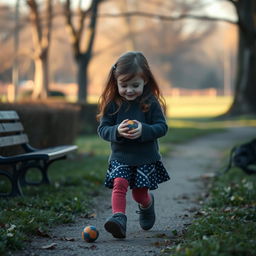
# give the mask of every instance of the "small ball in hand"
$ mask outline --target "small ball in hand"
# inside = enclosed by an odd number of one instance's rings
[[[127,126],[129,129],[130,130],[136,129],[138,126],[138,124],[132,120],[128,120],[127,122]]]

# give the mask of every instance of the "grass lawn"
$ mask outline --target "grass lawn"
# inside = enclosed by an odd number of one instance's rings
[[[232,101],[231,96],[210,96],[204,95],[206,96],[165,96],[166,103],[167,107],[167,113],[168,117],[175,118],[183,118],[208,117],[213,117],[221,114],[227,111]],[[89,96],[89,103],[97,103],[99,96]]]
[[[228,96],[181,96],[179,97],[171,96],[166,97],[167,111],[169,117],[183,118],[194,117],[192,118],[199,117],[213,117],[221,114],[228,110],[232,100],[232,98]]]

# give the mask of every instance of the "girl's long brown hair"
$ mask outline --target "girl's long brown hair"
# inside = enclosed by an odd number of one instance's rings
[[[118,108],[115,114],[119,110],[124,100],[118,93],[117,79],[121,74],[123,77],[122,81],[124,82],[128,81],[137,75],[141,76],[141,78],[145,80],[145,84],[142,96],[140,102],[143,111],[145,112],[149,110],[150,102],[147,101],[153,94],[161,105],[164,111],[166,110],[166,104],[164,99],[161,93],[158,85],[151,71],[147,61],[144,55],[140,52],[128,52],[123,54],[112,67],[108,76],[104,90],[99,100],[99,112],[97,116],[98,121],[104,114],[106,107],[110,102],[114,102],[117,104]]]

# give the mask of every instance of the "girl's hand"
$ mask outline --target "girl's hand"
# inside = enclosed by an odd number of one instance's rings
[[[130,130],[128,130],[128,134],[127,135],[129,136],[125,137],[131,139],[136,139],[140,137],[142,133],[142,126],[141,122],[137,121],[138,120],[133,120],[136,124],[137,122],[138,127],[134,129]]]
[[[127,138],[128,134],[127,132],[129,131],[129,127],[128,129],[126,121],[127,123],[128,119],[127,119],[126,119],[122,121],[117,128],[118,136]]]

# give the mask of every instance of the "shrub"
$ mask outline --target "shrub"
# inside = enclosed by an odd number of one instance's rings
[[[98,111],[98,105],[96,104],[81,103],[79,104],[73,104],[78,107],[79,107],[80,111],[79,118],[79,134],[96,134],[97,132],[98,123],[96,119],[97,109]]]
[[[0,110],[15,110],[19,115],[24,127],[25,131],[28,135],[30,143],[33,147],[40,147],[38,148],[53,146],[68,144],[74,143],[78,130],[78,125],[79,109],[75,106],[68,104],[57,102],[59,103],[49,102],[23,102],[21,103],[0,103]]]

